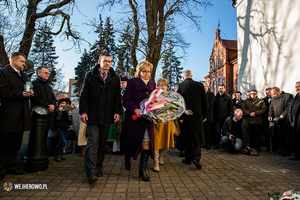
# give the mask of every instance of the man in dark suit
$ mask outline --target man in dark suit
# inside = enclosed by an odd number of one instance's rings
[[[298,161],[300,160],[300,144],[299,146],[300,138],[300,81],[297,81],[295,85],[295,88],[297,93],[292,102],[290,111],[289,112],[291,119],[292,135],[293,135],[292,139],[292,144],[294,153],[294,157],[289,158],[289,160]]]
[[[242,105],[244,101],[241,99],[242,95],[243,94],[239,91],[236,91],[235,94],[235,99],[234,97],[233,102],[234,110],[238,108],[241,109]]]
[[[26,83],[27,77],[25,73],[21,71],[25,65],[25,55],[19,52],[15,52],[10,55],[10,65],[8,65],[4,68],[0,70],[0,96],[1,100],[0,113],[0,133],[1,137],[0,144],[0,180],[4,180],[6,173],[19,174],[24,174],[25,172],[18,168],[16,160],[17,160],[17,155],[22,143],[23,135],[24,131],[30,130],[31,126],[31,122],[29,104],[29,97],[33,97],[33,92],[31,89],[30,93],[24,91],[24,84]]]
[[[287,120],[288,114],[293,98],[293,97],[290,93],[286,93],[282,91],[277,87],[273,87],[271,90],[272,95],[273,95],[269,109],[268,120],[272,122],[273,120],[276,121],[276,125],[274,127],[274,132],[273,141],[272,143],[274,152],[275,152],[279,149],[280,149],[279,153],[283,156],[287,156],[291,154],[290,150],[291,147],[289,143],[291,138],[289,132],[290,124]]]
[[[122,107],[121,104],[121,100],[120,79],[111,67],[112,57],[107,53],[101,53],[99,57],[98,64],[91,70],[87,72],[85,76],[82,90],[80,95],[79,112],[81,116],[81,121],[87,124],[88,134],[88,138],[85,155],[85,168],[88,179],[90,183],[97,181],[99,177],[103,175],[102,170],[105,153],[107,135],[108,135],[110,125],[115,122],[119,121]]]
[[[209,88],[207,83],[205,83],[203,84],[205,89],[207,98],[208,100],[208,108],[207,119],[204,123],[204,130],[206,145],[206,149],[209,150],[211,149],[212,142],[213,130],[213,120],[214,122],[213,113],[213,109],[215,98],[215,97],[214,93],[209,91]]]
[[[183,82],[179,83],[177,92],[183,96],[188,110],[192,110],[193,115],[184,115],[179,119],[182,124],[182,131],[185,148],[185,159],[182,160],[183,163],[189,164],[193,163],[199,169],[203,168],[200,163],[201,155],[201,146],[205,144],[204,133],[204,129],[203,122],[205,122],[207,118],[208,103],[204,88],[202,83],[197,82],[192,79],[192,75],[190,70],[185,70],[182,74]]]
[[[49,77],[49,70],[45,67],[38,67],[36,71],[37,76],[36,80],[32,82],[33,86],[34,96],[31,100],[31,109],[35,106],[42,106],[48,109],[49,111],[48,122],[49,128],[53,129],[55,128],[54,117],[54,112],[56,104],[56,99],[54,94],[53,93],[52,89],[47,82]]]

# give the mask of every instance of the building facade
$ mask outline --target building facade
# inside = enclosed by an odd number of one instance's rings
[[[221,84],[224,84],[226,89],[226,93],[231,95],[233,93],[237,90],[238,68],[237,55],[237,41],[233,40],[224,40],[220,38],[220,31],[218,28],[216,31],[216,35],[212,51],[209,62],[210,62],[210,69],[209,73],[205,78],[206,83],[209,85],[211,91],[216,94],[218,90],[218,86]]]
[[[289,93],[295,93],[295,82],[300,80],[299,76],[300,54],[300,39],[299,35],[300,27],[300,1],[294,0],[288,0],[284,1],[280,0],[238,0],[232,2],[237,11],[238,68],[238,89],[244,93],[250,89],[254,89],[258,90],[258,95],[261,97],[265,96],[264,92],[265,88],[276,86]]]

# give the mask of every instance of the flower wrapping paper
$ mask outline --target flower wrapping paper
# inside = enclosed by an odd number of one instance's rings
[[[155,123],[161,122],[165,122],[177,119],[184,113],[186,112],[186,107],[184,99],[181,95],[176,92],[163,91],[163,90],[158,88],[153,91],[152,92],[148,99],[143,100],[140,104],[141,113],[144,118],[151,120]],[[136,114],[131,117],[135,120],[139,117]],[[189,113],[192,114],[191,110]]]

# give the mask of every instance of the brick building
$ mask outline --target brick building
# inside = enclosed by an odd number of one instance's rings
[[[208,84],[212,92],[217,93],[218,86],[223,83],[226,88],[226,93],[230,95],[237,90],[238,65],[237,60],[237,41],[233,40],[224,40],[220,38],[220,31],[218,28],[216,31],[216,36],[214,44],[210,58],[210,69],[209,74],[205,76],[205,80]]]

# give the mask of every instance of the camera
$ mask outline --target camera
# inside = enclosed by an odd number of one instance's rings
[[[62,105],[61,107],[63,108],[62,111],[69,111],[70,109],[70,105]]]
[[[235,142],[236,138],[233,134],[231,137],[231,143],[234,144]]]

